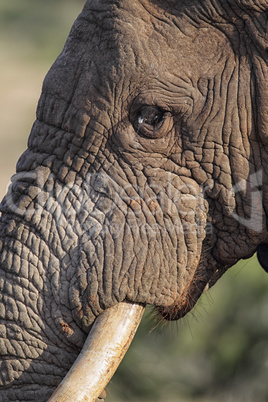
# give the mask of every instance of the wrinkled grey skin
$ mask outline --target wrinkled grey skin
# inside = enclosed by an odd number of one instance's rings
[[[0,239],[0,284],[1,288],[0,327],[0,401],[46,401],[68,370],[79,352],[94,320],[103,310],[124,300],[155,305],[165,319],[179,319],[192,308],[207,285],[211,286],[237,260],[251,256],[260,244],[268,242],[266,223],[267,205],[268,88],[267,49],[267,0],[235,0],[88,0],[82,13],[74,24],[66,45],[45,79],[37,113],[26,151],[19,160],[15,177],[7,195],[1,204]],[[262,245],[262,256],[266,258],[266,248]]]

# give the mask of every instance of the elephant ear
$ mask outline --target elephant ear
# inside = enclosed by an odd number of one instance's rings
[[[267,273],[268,273],[268,244],[262,244],[258,246],[257,251],[257,257],[260,264]]]
[[[268,145],[268,0],[230,0],[225,3],[229,3],[236,17],[232,17],[236,19],[238,15],[241,25],[241,19],[243,22],[241,29],[236,22],[237,28],[243,30],[247,38],[249,38],[248,43],[247,50],[250,54],[250,60],[255,78],[255,97],[254,101],[256,110],[255,111],[256,119],[258,130],[259,138],[266,148]]]
[[[267,43],[268,37],[268,0],[228,0],[221,5],[225,9],[224,13],[228,20],[231,20],[236,25],[238,29],[243,30],[247,33],[252,40],[260,51],[267,53],[267,49],[268,45]],[[241,20],[243,21],[243,25],[241,25]]]
[[[255,12],[259,12],[266,11],[267,9],[267,0],[229,0],[232,6],[236,6],[235,5],[241,9],[243,9],[247,12],[251,11]]]
[[[268,45],[267,43],[268,37],[268,1],[266,0],[254,1],[256,0],[231,0],[236,2],[238,10],[237,12],[245,23],[245,28],[248,32],[258,48],[266,53]]]
[[[243,58],[246,52],[253,75],[253,103],[255,119],[259,139],[268,151],[268,0],[201,0],[196,8],[196,2],[187,2],[186,8],[195,12],[200,17],[200,21],[204,21],[209,24],[211,22],[217,26],[224,32],[233,43],[233,47]]]

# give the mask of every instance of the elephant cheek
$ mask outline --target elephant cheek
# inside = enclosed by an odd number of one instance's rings
[[[76,267],[76,278],[69,288],[73,305],[73,311],[76,322],[87,332],[94,319],[106,309],[118,303],[126,300],[136,303],[143,303],[161,306],[171,313],[163,312],[165,318],[177,319],[181,312],[177,313],[179,309],[187,310],[193,306],[190,295],[195,292],[195,273],[200,257],[203,240],[205,236],[206,212],[199,203],[194,210],[186,210],[181,201],[180,207],[163,211],[156,207],[157,203],[148,202],[148,209],[141,200],[141,211],[133,211],[134,200],[128,202],[132,207],[123,211],[114,207],[98,213],[98,225],[92,214],[87,221],[87,233],[81,238],[76,253],[72,253],[72,265]],[[189,195],[185,204],[189,208]],[[102,213],[104,219],[99,219]],[[113,225],[118,231],[112,229]]]

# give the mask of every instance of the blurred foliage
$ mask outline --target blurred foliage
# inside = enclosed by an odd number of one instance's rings
[[[227,272],[211,290],[202,296],[195,309],[184,318],[176,323],[165,323],[155,316],[152,309],[148,308],[137,334],[126,356],[108,388],[107,401],[128,402],[243,402],[268,402],[268,341],[268,278],[259,266],[254,256],[251,260],[241,262]],[[0,0],[0,58],[18,63],[18,68],[25,69],[25,62],[32,65],[41,64],[46,68],[58,55],[74,20],[84,4],[84,0]]]
[[[85,2],[84,0],[0,0],[0,34],[1,46],[9,47],[10,53],[14,52],[22,58],[29,60],[29,58],[33,61],[45,61],[48,59],[54,59],[58,54],[61,49],[58,47],[63,45],[73,22],[76,17],[81,10]]]
[[[16,162],[26,147],[26,141],[35,117],[36,106],[45,74],[60,52],[76,17],[81,11],[85,0],[0,0],[0,140],[1,144],[0,151],[0,200],[5,193],[10,177],[14,174]]]

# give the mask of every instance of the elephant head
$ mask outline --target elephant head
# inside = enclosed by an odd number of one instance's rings
[[[191,310],[203,292],[213,285],[225,271],[240,259],[249,257],[258,250],[260,263],[267,268],[268,240],[266,217],[268,205],[267,179],[268,139],[267,0],[88,0],[73,27],[62,52],[45,78],[35,121],[28,142],[28,148],[18,161],[16,173],[1,206],[0,235],[0,351],[1,355],[0,384],[0,400],[47,400],[70,368],[82,348],[88,333],[103,337],[92,326],[96,320],[123,303],[131,309],[135,305],[139,313],[146,304],[154,305],[160,316],[167,320],[177,320]],[[125,318],[119,314],[118,328],[124,327]]]

